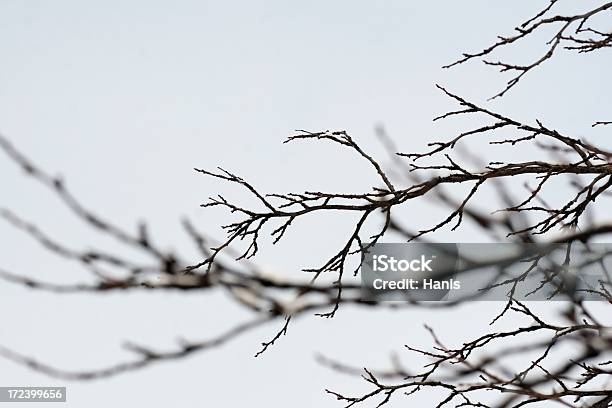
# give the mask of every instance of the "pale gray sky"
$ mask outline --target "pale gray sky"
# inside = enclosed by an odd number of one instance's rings
[[[372,130],[381,122],[403,151],[418,150],[434,138],[450,137],[458,122],[433,125],[431,119],[452,106],[434,87],[435,82],[482,103],[504,86],[504,76],[474,63],[449,71],[439,68],[465,51],[478,49],[526,18],[546,2],[434,1],[261,1],[43,1],[1,0],[0,5],[0,131],[45,168],[66,176],[69,185],[91,208],[129,227],[146,218],[159,243],[193,255],[190,242],[180,233],[179,216],[188,215],[213,236],[222,237],[219,225],[226,217],[218,212],[199,209],[199,204],[220,191],[238,196],[235,190],[194,174],[191,168],[223,166],[247,178],[263,190],[278,192],[309,189],[361,191],[375,180],[369,169],[349,154],[329,145],[280,143],[295,129],[345,129],[372,152],[383,155]],[[333,321],[309,316],[292,324],[288,335],[260,359],[251,358],[261,342],[276,334],[276,325],[248,334],[218,350],[103,381],[77,384],[54,380],[0,359],[0,386],[68,385],[68,407],[149,406],[340,406],[322,391],[326,387],[348,392],[366,389],[358,379],[341,376],[314,363],[316,351],[359,365],[386,366],[390,352],[408,343],[425,347],[430,342],[421,324],[427,321],[452,342],[460,334],[479,334],[496,311],[477,303],[456,311],[386,313],[344,308]],[[93,368],[130,355],[121,350],[121,341],[130,340],[168,348],[178,336],[196,339],[208,338],[245,315],[222,295],[166,293],[153,295],[145,293],[92,296],[43,294],[2,283],[0,287],[0,343],[67,369]],[[539,119],[581,137],[594,120],[609,120],[610,92],[600,85],[612,62],[608,53],[579,57],[563,54],[528,76],[504,98],[488,105],[526,120]],[[0,207],[10,207],[73,246],[108,245],[73,219],[50,194],[22,176],[5,158],[0,159]],[[280,246],[263,250],[258,262],[273,271],[294,273],[323,259],[351,221],[329,217],[320,223],[298,226]],[[24,235],[0,223],[0,267],[48,280],[78,279],[81,270],[47,255]],[[424,202],[413,211],[408,223],[435,223],[443,213]],[[439,241],[480,241],[469,228],[459,232],[438,234]],[[531,57],[540,51],[539,44],[526,43],[516,57]]]

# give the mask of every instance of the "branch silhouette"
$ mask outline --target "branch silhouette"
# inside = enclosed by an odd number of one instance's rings
[[[0,148],[27,176],[58,197],[76,219],[100,235],[145,256],[147,261],[100,249],[74,249],[11,209],[0,209],[0,218],[54,255],[83,267],[88,279],[71,284],[41,281],[14,271],[0,269],[0,278],[6,282],[56,294],[146,291],[222,291],[252,315],[250,320],[235,323],[227,330],[207,340],[180,340],[173,350],[159,350],[151,346],[126,342],[123,347],[134,355],[132,359],[81,371],[69,371],[49,365],[22,352],[0,345],[0,356],[51,376],[71,380],[93,380],[144,368],[161,361],[178,359],[220,347],[244,333],[272,323],[280,326],[253,354],[260,357],[287,336],[289,325],[309,314],[332,319],[345,305],[396,310],[407,308],[452,308],[479,296],[470,296],[445,302],[427,302],[411,299],[398,303],[363,299],[358,279],[360,263],[368,250],[391,236],[426,243],[440,230],[457,230],[466,222],[499,241],[537,244],[544,248],[581,244],[586,247],[596,239],[612,233],[612,222],[589,217],[596,204],[608,209],[612,183],[612,151],[556,129],[542,120],[526,122],[489,108],[437,85],[440,92],[457,106],[433,119],[437,122],[469,117],[472,127],[457,131],[446,139],[429,143],[425,152],[400,152],[382,129],[378,132],[393,164],[388,166],[345,130],[297,130],[284,143],[330,143],[348,150],[374,175],[376,185],[366,185],[358,192],[293,191],[280,193],[260,191],[253,182],[222,168],[210,170],[195,167],[194,172],[246,190],[252,199],[246,204],[213,194],[201,207],[207,211],[224,210],[237,218],[223,227],[227,235],[217,242],[185,218],[181,226],[200,254],[196,260],[158,246],[143,222],[134,232],[90,210],[68,187],[63,179],[50,175],[0,134]],[[321,357],[321,363],[333,370],[362,378],[370,390],[354,397],[329,388],[327,392],[349,407],[372,401],[380,406],[427,389],[436,389],[440,398],[436,406],[487,407],[519,407],[540,403],[577,407],[604,407],[612,401],[610,381],[612,374],[612,331],[578,294],[558,283],[559,274],[543,266],[541,257],[525,251],[507,259],[496,259],[486,263],[468,262],[453,274],[470,273],[488,267],[497,268],[500,278],[510,265],[526,264],[524,275],[493,284],[508,288],[508,297],[490,324],[511,317],[522,323],[512,330],[495,330],[456,346],[446,344],[429,325],[425,328],[433,338],[431,350],[406,345],[406,351],[431,360],[422,369],[406,368],[394,359],[391,370],[373,370]],[[466,53],[446,68],[485,58],[483,63],[516,74],[494,98],[501,98],[527,74],[552,59],[562,49],[585,54],[611,47],[612,34],[599,27],[612,9],[612,1],[574,14],[552,14],[559,0],[554,0],[516,28],[512,36],[499,36],[497,42],[478,52]],[[275,244],[284,239],[295,223],[325,212],[355,220],[331,256],[313,261],[299,278],[271,278],[255,262],[263,239]],[[561,322],[548,322],[515,296],[517,285],[536,269],[543,273],[542,283],[556,283],[558,293],[566,296]],[[496,51],[533,38],[545,29],[554,31],[543,55],[531,63],[519,64],[489,60]],[[446,216],[432,225],[418,225],[414,231],[403,226],[403,212],[411,202],[429,200],[447,209]],[[550,203],[545,194],[563,181],[573,188],[560,203]],[[504,158],[487,158],[486,162],[465,153],[487,147],[503,148]],[[606,283],[589,291],[608,303],[612,303]],[[538,160],[523,160],[516,147],[536,152]],[[520,197],[509,185],[520,180],[524,189]],[[493,187],[500,202],[483,198]],[[603,265],[608,253],[590,261]],[[592,128],[604,127],[612,122],[595,121]],[[494,207],[484,211],[482,201]],[[450,186],[461,194],[447,192]],[[466,147],[471,142],[479,148]]]

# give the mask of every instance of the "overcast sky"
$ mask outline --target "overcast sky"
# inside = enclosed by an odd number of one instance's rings
[[[611,67],[609,53],[589,56],[562,55],[532,74],[500,101],[485,102],[505,85],[504,75],[475,63],[451,71],[439,68],[466,51],[478,49],[532,15],[547,2],[433,1],[186,1],[43,1],[1,0],[0,5],[0,131],[44,168],[64,176],[70,188],[90,207],[130,229],[141,219],[148,220],[158,243],[193,257],[195,253],[180,227],[180,216],[189,216],[207,233],[222,238],[223,213],[198,208],[208,196],[220,192],[249,201],[233,189],[195,174],[191,168],[223,166],[247,178],[265,192],[316,190],[366,191],[377,180],[366,165],[332,145],[281,144],[296,129],[346,129],[369,150],[385,158],[375,136],[374,127],[382,123],[403,151],[418,150],[433,139],[453,136],[454,123],[435,125],[430,120],[453,106],[433,86],[438,82],[458,93],[525,120],[543,119],[554,127],[582,137],[594,120],[609,120],[610,92],[600,85]],[[318,352],[356,365],[387,366],[390,353],[408,343],[426,348],[430,341],[421,323],[428,322],[452,343],[461,334],[478,335],[497,310],[474,303],[457,311],[382,313],[344,307],[333,321],[309,316],[294,322],[287,336],[261,358],[252,358],[261,342],[276,334],[278,324],[267,326],[214,351],[98,382],[76,383],[54,380],[7,361],[0,360],[0,386],[67,385],[69,407],[146,406],[150,407],[255,406],[336,407],[339,403],[322,391],[325,387],[350,393],[368,389],[359,380],[328,371],[313,360]],[[123,341],[131,340],[158,347],[172,347],[176,338],[205,339],[247,316],[221,294],[140,293],[91,296],[43,294],[0,282],[0,343],[66,369],[96,368],[130,356],[120,348]],[[24,177],[6,158],[0,158],[0,207],[11,208],[74,247],[114,246],[77,223],[49,192]],[[272,273],[295,273],[322,260],[341,239],[351,221],[336,216],[297,227],[280,246],[263,250],[258,262]],[[0,267],[50,281],[78,279],[84,272],[47,254],[18,231],[0,223]],[[405,220],[408,225],[437,223],[443,213],[425,201]],[[436,236],[440,241],[483,241],[468,228],[453,234],[445,232]],[[529,58],[541,51],[539,43],[525,43],[515,58]]]

